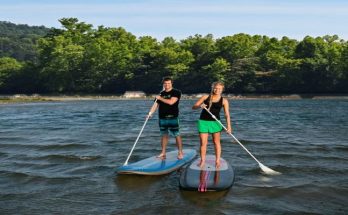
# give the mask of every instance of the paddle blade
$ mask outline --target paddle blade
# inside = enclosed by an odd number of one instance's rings
[[[273,170],[270,168],[260,163],[259,164],[259,165],[263,172],[268,175],[279,175],[282,173]]]

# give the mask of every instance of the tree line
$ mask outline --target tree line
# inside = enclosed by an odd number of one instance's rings
[[[62,29],[38,27],[28,30],[28,26],[23,25],[19,26],[12,24],[0,22],[0,30],[6,29],[7,34],[0,34],[0,93],[122,93],[127,90],[139,90],[149,93],[157,93],[161,88],[161,79],[165,76],[170,76],[174,78],[176,87],[187,93],[209,92],[212,81],[219,80],[225,82],[225,92],[230,93],[348,93],[348,42],[335,35],[331,36],[315,37],[307,36],[300,41],[286,37],[280,39],[257,35],[250,35],[242,33],[215,39],[212,34],[204,35],[195,35],[179,41],[171,37],[167,37],[160,41],[150,36],[137,37],[121,27],[111,28],[100,26],[96,28],[75,18],[63,18],[59,20],[62,25]]]

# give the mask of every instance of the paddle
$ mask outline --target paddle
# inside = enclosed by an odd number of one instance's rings
[[[226,132],[246,151],[255,161],[256,161],[263,172],[269,175],[278,175],[282,173],[275,171],[268,167],[264,165],[253,156],[245,146],[241,143],[240,142],[232,133]],[[218,123],[227,131],[228,131],[226,127],[221,123],[221,121],[216,118],[207,108],[203,106],[203,107]]]
[[[128,164],[128,161],[138,141],[145,127],[145,126],[151,115],[149,114],[148,114],[144,123],[139,133],[133,146],[127,158],[127,159],[123,165],[123,166]],[[151,109],[155,106],[153,105],[156,105],[157,100],[156,98],[150,110],[153,110]]]

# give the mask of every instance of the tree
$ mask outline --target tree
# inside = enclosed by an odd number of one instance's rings
[[[215,42],[218,49],[219,55],[225,59],[232,64],[233,64],[235,60],[247,58],[254,57],[256,51],[257,51],[260,44],[260,38],[259,36],[255,36],[253,37],[247,34],[235,34],[237,35],[223,37]]]
[[[337,79],[336,90],[341,93],[348,93],[348,42],[344,42],[342,46],[341,55],[340,55],[337,67],[338,67],[337,72]]]
[[[84,47],[78,44],[74,44],[71,39],[63,36],[56,36],[50,40],[42,40],[41,43],[41,62],[42,70],[41,74],[43,78],[48,92],[71,92],[75,91],[76,87],[76,81],[79,77],[81,73],[81,64],[83,59],[84,53]]]
[[[301,90],[301,92],[316,93],[333,92],[335,84],[335,66],[340,50],[336,46],[334,41],[336,40],[335,37],[331,37],[327,36],[324,38],[318,37],[314,38],[307,36],[300,42],[296,48],[295,53],[295,57],[301,59],[300,71],[302,74],[302,78],[304,85]]]
[[[181,47],[185,50],[192,54],[194,60],[190,64],[189,72],[181,76],[179,85],[184,91],[188,93],[205,92],[210,89],[211,81],[209,75],[209,71],[205,69],[207,65],[213,64],[215,59],[217,55],[216,49],[215,42],[211,34],[204,36],[196,34],[198,35],[188,37],[187,39],[181,40]]]
[[[216,45],[218,49],[219,56],[223,58],[231,65],[231,69],[226,75],[225,79],[226,81],[225,86],[227,91],[234,92],[255,92],[255,72],[258,66],[259,59],[254,55],[260,46],[261,36],[252,36],[245,34],[236,34],[236,35],[224,37],[217,40]]]
[[[97,31],[94,33],[93,38],[87,46],[86,44],[86,49],[83,82],[87,87],[81,89],[85,89],[89,88],[93,91],[108,92],[123,92],[129,88],[131,82],[134,77],[134,69],[136,66],[134,59],[136,54],[137,44],[136,37],[122,28],[109,28],[99,27]]]
[[[8,93],[12,91],[12,89],[14,82],[15,78],[23,67],[23,65],[16,60],[17,59],[7,57],[3,57],[1,58],[0,59],[0,93]]]
[[[143,36],[145,37],[140,37],[137,43],[134,57],[132,61],[134,66],[132,77],[129,81],[129,88],[127,89],[134,90],[142,90],[146,92],[157,92],[161,89],[160,82],[162,75],[161,71],[158,68],[156,61],[156,54],[160,47],[160,43],[156,39],[149,36]]]
[[[209,83],[215,82],[216,81],[220,81],[224,82],[230,78],[226,77],[228,76],[231,69],[231,65],[224,59],[220,57],[216,59],[215,60],[213,63],[203,67],[203,71],[204,70],[206,74],[209,74]]]
[[[19,61],[27,61],[36,62],[38,56],[37,43],[38,39],[46,35],[49,30],[50,29],[43,26],[37,27],[39,26],[18,25],[8,22],[0,21],[0,57],[9,57],[14,58]]]

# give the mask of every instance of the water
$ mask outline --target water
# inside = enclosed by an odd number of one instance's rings
[[[230,101],[232,121],[235,136],[265,165],[283,174],[278,176],[267,176],[262,174],[258,165],[238,144],[231,142],[231,136],[222,134],[223,157],[232,164],[236,171],[235,185],[227,192],[203,193],[182,191],[177,187],[180,170],[164,176],[118,176],[115,172],[116,168],[124,163],[145,119],[145,115],[148,111],[153,101],[97,101],[79,101],[0,105],[0,214],[203,214],[347,214],[348,192],[348,100],[242,100]],[[157,115],[148,122],[129,163],[158,154],[160,150]],[[182,134],[185,148],[198,149],[198,138],[195,124],[200,112],[191,110],[194,100],[185,100],[180,103]],[[168,150],[176,149],[174,139],[171,138]],[[211,141],[207,152],[214,153]]]

